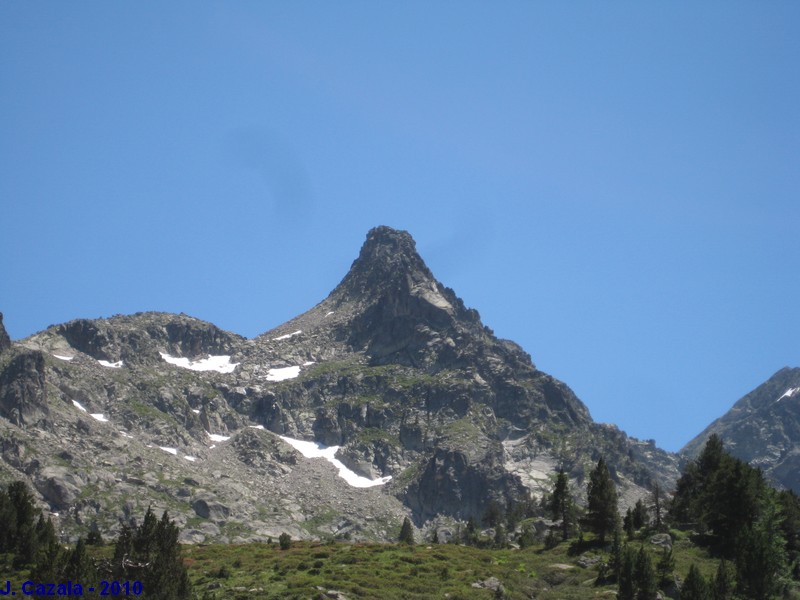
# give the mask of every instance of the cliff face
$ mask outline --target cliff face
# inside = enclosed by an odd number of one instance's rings
[[[295,537],[334,535],[388,539],[406,514],[420,526],[444,519],[480,518],[490,503],[505,507],[550,489],[553,470],[564,465],[580,493],[588,471],[602,454],[612,467],[625,501],[634,501],[655,481],[668,488],[677,475],[675,458],[649,444],[630,439],[616,428],[593,423],[585,406],[565,384],[536,369],[528,354],[511,341],[497,339],[452,291],[437,281],[418,254],[410,234],[383,226],[372,230],[348,274],[323,302],[285,324],[250,341],[184,315],[149,313],[64,323],[12,345],[0,356],[0,443],[3,479],[27,477],[53,510],[64,511],[61,526],[73,531],[90,525],[113,532],[122,521],[151,505],[169,510],[185,528],[185,539],[249,540],[275,537],[285,530]],[[338,468],[323,460],[307,459],[285,442],[287,438],[338,447]]]
[[[763,470],[766,476],[776,485],[800,492],[800,368],[783,368],[758,387],[736,402],[728,412],[710,425],[682,449],[681,453],[689,457],[697,457],[708,438],[714,433],[718,434],[729,451],[735,456]]]

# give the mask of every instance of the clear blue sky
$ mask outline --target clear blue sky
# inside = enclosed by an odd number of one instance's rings
[[[182,311],[249,337],[272,328],[319,302],[343,278],[370,228],[382,224],[409,230],[433,272],[464,299],[498,335],[520,342],[540,368],[569,383],[596,418],[675,451],[740,397],[783,366],[800,366],[800,5],[796,2],[132,2],[6,2],[0,3],[0,304],[11,338],[23,338],[56,322],[147,310]]]

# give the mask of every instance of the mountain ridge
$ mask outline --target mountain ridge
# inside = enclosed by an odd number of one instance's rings
[[[389,524],[409,515],[419,527],[479,517],[492,503],[508,509],[548,492],[555,468],[566,468],[580,497],[589,468],[601,454],[607,457],[626,504],[631,504],[655,483],[668,488],[678,474],[676,458],[611,426],[594,423],[587,408],[564,383],[536,369],[531,357],[514,342],[498,339],[456,295],[433,277],[407,232],[380,226],[370,231],[357,259],[340,283],[317,306],[250,340],[186,315],[144,313],[100,319],[76,319],[13,343],[0,357],[0,441],[4,471],[25,475],[53,511],[68,511],[62,525],[69,531],[88,525],[112,531],[148,499],[176,514],[190,541],[264,539],[282,528],[299,537],[347,534],[386,540]],[[352,491],[326,466],[305,460],[278,436],[341,447],[336,457],[356,474],[372,479],[392,477],[387,484],[367,491]],[[47,449],[42,440],[62,449],[65,455]],[[304,476],[318,482],[312,493]]]
[[[699,454],[706,440],[713,434],[718,434],[731,454],[764,471],[766,476],[777,485],[800,493],[800,368],[783,367],[764,382],[735,402],[729,410],[711,423],[680,450],[680,454],[693,458]]]

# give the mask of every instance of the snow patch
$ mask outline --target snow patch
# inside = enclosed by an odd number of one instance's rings
[[[330,311],[326,313],[325,317],[326,317],[330,316],[334,314],[334,311]]]
[[[302,364],[304,365],[301,366],[310,366],[316,364],[315,361],[308,361]]]
[[[338,475],[344,479],[347,483],[353,487],[364,488],[372,487],[384,484],[391,480],[391,476],[382,477],[374,480],[361,476],[346,467],[342,462],[335,458],[335,456],[341,446],[333,446],[327,447],[317,443],[313,442],[298,440],[284,436],[278,436],[283,440],[300,452],[305,458],[324,458],[338,469]]]
[[[230,355],[226,355],[214,356],[210,355],[206,358],[195,360],[183,357],[174,357],[166,353],[160,352],[159,354],[165,362],[184,368],[196,371],[216,371],[222,373],[232,373],[240,363],[230,363]]]
[[[207,433],[211,440],[215,442],[222,442],[226,441],[230,439],[230,436],[224,436],[219,434],[215,434]]]
[[[263,430],[265,429],[263,425],[250,425],[247,427],[261,430]]]
[[[94,418],[96,420],[102,422],[109,422],[109,420],[101,413],[93,413],[89,415]]]
[[[796,392],[800,391],[800,388],[789,388],[786,392],[776,400],[776,402],[781,400],[786,397],[793,397]]]
[[[278,341],[288,339],[294,336],[298,335],[302,333],[302,330],[298,330],[291,333],[274,338],[273,341]]]
[[[73,405],[79,409],[83,412],[88,412],[86,408],[84,407],[78,402],[74,400],[72,400]]]
[[[194,462],[198,459],[197,458],[193,456],[185,455],[184,457],[187,461]]]
[[[54,357],[61,360],[66,361],[72,361],[74,358],[74,356],[67,356],[55,354],[53,354]]]
[[[267,381],[282,381],[298,377],[300,373],[300,366],[290,366],[292,367],[277,368],[273,368],[269,370],[266,377]]]
[[[160,447],[158,448],[168,453],[175,455],[178,453],[177,449],[169,447]]]
[[[201,411],[198,409],[192,409],[192,412],[196,414],[200,414]]]
[[[108,361],[104,360],[98,360],[98,363],[102,366],[110,368],[120,368],[124,365],[122,360],[112,363]]]

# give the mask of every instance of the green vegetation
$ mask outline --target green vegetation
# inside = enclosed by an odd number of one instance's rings
[[[616,490],[604,460],[599,460],[588,481],[589,509],[586,520],[577,519],[563,470],[557,474],[547,502],[538,507],[531,503],[507,507],[490,502],[481,521],[492,530],[481,532],[474,518],[456,530],[453,544],[421,543],[407,518],[399,529],[399,542],[391,544],[293,540],[284,532],[274,544],[180,546],[177,530],[165,514],[159,522],[149,509],[139,529],[124,528],[114,546],[89,546],[81,540],[70,550],[57,543],[53,527],[34,510],[31,496],[22,484],[13,484],[0,494],[0,520],[9,525],[0,530],[0,564],[13,588],[28,578],[88,580],[104,575],[144,582],[144,598],[189,598],[191,589],[197,599],[298,599],[330,597],[335,589],[348,598],[391,600],[525,598],[572,600],[611,596],[631,600],[654,600],[658,594],[674,598],[716,600],[800,599],[798,556],[800,549],[800,502],[792,492],[776,492],[765,483],[761,474],[726,454],[718,439],[712,439],[700,458],[687,466],[671,504],[660,490],[633,505],[625,520],[627,537],[616,513]],[[557,522],[544,540],[535,534],[533,526],[545,508]]]

